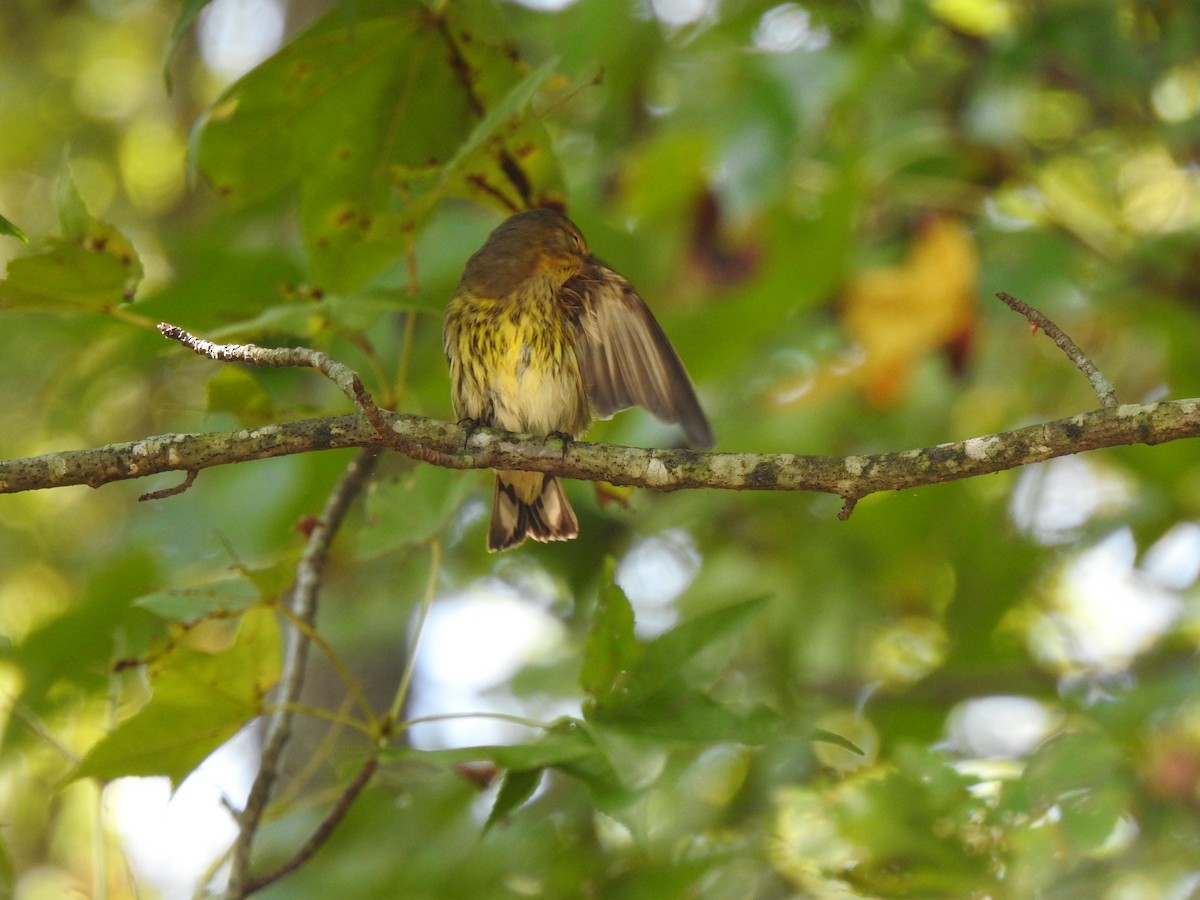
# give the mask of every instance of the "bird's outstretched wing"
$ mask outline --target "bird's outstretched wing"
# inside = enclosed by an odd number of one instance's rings
[[[567,281],[560,296],[576,334],[576,347],[589,400],[596,415],[606,418],[616,412],[635,405],[643,407],[662,420],[680,424],[693,448],[708,449],[715,441],[686,369],[647,306],[626,279],[593,258],[584,273]]]

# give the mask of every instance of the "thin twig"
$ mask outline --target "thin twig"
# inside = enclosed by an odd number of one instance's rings
[[[404,668],[391,705],[387,722],[389,729],[399,721],[408,698],[408,694],[415,669],[420,642],[436,590],[441,569],[441,545],[439,539],[435,538],[430,541],[430,571],[423,594]]]
[[[257,774],[245,806],[238,817],[239,833],[233,848],[230,877],[226,896],[232,900],[239,900],[255,889],[250,871],[253,843],[276,780],[283,752],[290,738],[293,710],[302,689],[310,640],[303,630],[292,625],[287,630],[288,639],[281,671],[277,705],[269,720]],[[363,452],[353,461],[329,497],[320,519],[313,528],[296,571],[296,579],[290,595],[290,616],[312,627],[316,614],[319,589],[330,546],[353,500],[358,496],[378,458],[378,450],[371,449]]]
[[[276,868],[245,883],[243,896],[258,891],[298,868],[315,855],[328,839],[372,777],[378,765],[378,748],[365,761],[354,778],[341,794],[333,807],[301,848],[288,860]]]
[[[447,721],[470,720],[481,720],[502,722],[544,731],[548,731],[556,727],[557,721],[544,721],[512,714],[479,711],[471,712],[432,714],[407,719],[403,723],[404,728],[410,728],[415,725]]]
[[[404,435],[392,428],[355,371],[327,354],[308,348],[265,348],[252,344],[218,344],[196,337],[180,327],[167,323],[159,323],[158,329],[165,337],[177,341],[197,353],[215,360],[239,362],[257,366],[278,368],[297,367],[313,368],[325,375],[349,398],[355,403],[385,445],[412,458],[438,465],[445,465],[445,456],[417,443],[407,441]]]
[[[278,710],[285,709],[298,715],[326,722],[338,728],[349,728],[373,740],[377,737],[379,728],[370,723],[349,718],[347,713],[329,710],[324,707],[298,703],[289,703],[279,702],[270,704],[270,709],[272,713]]]
[[[290,623],[295,628],[299,629],[309,641],[315,644],[334,670],[356,702],[365,719],[365,730],[369,733],[374,733],[379,726],[374,710],[365,695],[361,682],[356,678],[332,647],[316,629],[313,623],[296,617],[290,608],[280,607],[279,611]]]
[[[1027,318],[1035,327],[1045,332],[1087,378],[1104,408],[1116,408],[1118,404],[1113,385],[1083,351],[1058,326],[1039,311],[1013,296],[1001,291],[996,294],[997,298],[1014,310]]]
[[[299,799],[328,761],[345,729],[349,727],[358,728],[360,724],[348,718],[356,700],[347,692],[336,710],[324,717],[330,722],[319,742],[308,754],[308,758],[299,769],[273,796],[267,812],[268,819],[276,809],[282,814],[297,807]],[[378,742],[378,727],[372,727],[368,736],[373,743]]]
[[[308,348],[265,348],[252,344],[217,344],[197,337],[177,326],[165,322],[157,324],[158,330],[166,337],[182,344],[196,353],[218,361],[232,361],[273,368],[306,367],[316,369],[332,381],[347,397],[353,401],[381,436],[388,440],[389,430],[374,400],[364,386],[361,378],[354,370],[325,353]]]
[[[61,756],[71,767],[79,767],[82,758],[56,737],[25,704],[17,700],[5,691],[3,695],[5,700],[9,701],[11,717],[22,723],[36,736]]]
[[[139,496],[138,500],[142,502],[162,499],[180,494],[186,491],[193,484],[199,473],[199,469],[191,469],[186,472],[184,480],[174,486],[144,493]]]

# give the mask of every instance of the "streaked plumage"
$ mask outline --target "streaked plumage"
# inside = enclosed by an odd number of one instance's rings
[[[497,227],[470,260],[445,313],[443,340],[449,364],[453,406],[457,417],[519,433],[582,435],[594,417],[606,418],[629,406],[640,405],[664,421],[680,423],[692,447],[711,448],[714,438],[686,371],[658,323],[628,281],[591,255],[578,228],[564,215],[546,208],[516,214]],[[528,536],[541,541],[572,539],[579,533],[576,518],[554,475],[501,470],[497,478],[488,548],[493,551],[515,546]]]

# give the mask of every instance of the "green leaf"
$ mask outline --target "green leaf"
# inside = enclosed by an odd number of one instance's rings
[[[15,237],[26,244],[30,243],[27,237],[15,224],[0,214],[0,235],[6,235]]]
[[[974,827],[985,803],[973,795],[974,780],[955,771],[950,762],[933,751],[909,746],[898,749],[894,767],[869,780],[849,781],[832,806],[845,837],[862,849],[877,871],[863,874],[888,878],[891,861],[902,860],[908,896],[957,896],[960,892],[947,888],[959,879],[973,877],[987,870],[988,854],[963,852],[962,835]]]
[[[290,302],[268,306],[253,316],[211,329],[206,332],[212,339],[224,342],[244,342],[282,335],[307,337],[317,334],[330,323],[351,331],[367,330],[383,316],[407,309],[420,308],[411,303],[405,303],[390,295],[354,294],[350,295],[333,295],[314,302]]]
[[[397,297],[394,293],[358,293],[349,295],[332,295],[325,298],[316,305],[317,311],[331,322],[346,330],[366,330],[375,325],[381,317],[405,310],[420,309],[428,311],[428,307],[424,307],[406,298]],[[441,314],[440,304],[437,309],[437,315]]]
[[[1122,770],[1121,748],[1104,735],[1093,733],[1067,733],[1050,740],[1034,753],[1023,772],[1022,780],[1035,815],[1055,805],[1060,812],[1062,831],[1075,852],[1086,853],[1098,849],[1110,837],[1119,817],[1131,801]]]
[[[208,330],[212,340],[223,342],[244,342],[282,335],[296,335],[309,336],[315,332],[316,319],[312,304],[284,303],[266,307],[252,317]]]
[[[96,223],[88,209],[74,181],[70,168],[69,159],[64,159],[62,173],[59,180],[56,202],[63,237],[81,241],[88,237],[91,229]]]
[[[420,750],[412,748],[391,748],[383,754],[391,760],[452,765],[471,762],[490,762],[507,771],[541,771],[548,768],[557,769],[578,778],[598,797],[609,797],[622,791],[622,781],[589,727],[574,719],[563,719],[535,742],[508,746],[493,745],[437,750]]]
[[[595,744],[585,727],[575,720],[567,719],[556,724],[535,742],[512,745],[483,745],[471,747],[431,750],[423,750],[407,747],[391,748],[382,755],[388,758],[399,760],[414,759],[451,765],[470,762],[489,761],[504,769],[538,769],[561,766],[597,752]]]
[[[732,638],[741,632],[758,613],[765,603],[767,597],[757,597],[712,610],[681,623],[645,645],[632,679],[634,692],[639,695],[652,693],[673,678],[677,678],[682,668],[710,645],[719,640]]]
[[[6,279],[0,283],[0,307],[8,306],[26,309],[81,311],[98,311],[132,299],[132,286],[140,277],[140,263],[134,258],[111,253],[106,244],[85,244],[65,239],[52,239],[44,252],[10,261]]]
[[[74,778],[95,777],[105,781],[128,775],[167,775],[176,786],[207,756],[263,710],[263,696],[278,678],[280,663],[279,630],[274,613],[267,607],[254,607],[244,614],[230,648],[215,655],[186,647],[178,649],[156,664],[150,674],[152,697],[143,708],[96,744],[73,774]]]
[[[132,552],[125,554],[115,554],[107,564],[90,578],[86,591],[61,615],[51,619],[30,634],[7,656],[22,672],[24,683],[20,701],[39,715],[46,714],[72,693],[54,689],[70,685],[102,690],[114,655],[114,635],[128,629],[140,617],[131,613],[131,585],[152,584],[162,577],[153,557],[146,553]]]
[[[400,214],[385,214],[379,222],[398,235],[429,213],[437,202],[449,195],[456,194],[468,197],[478,197],[478,185],[504,183],[504,177],[497,177],[495,170],[497,159],[503,159],[506,153],[505,142],[526,141],[526,149],[521,163],[526,166],[537,160],[531,155],[538,146],[540,124],[532,124],[522,120],[519,115],[530,103],[538,90],[554,71],[558,59],[552,58],[513,86],[472,130],[449,161],[439,169],[436,180],[430,186],[420,171],[413,173],[416,177],[408,189],[415,194],[421,190],[421,182],[426,181],[427,190],[419,194],[420,199],[410,201],[410,209]],[[518,206],[524,205],[526,199],[517,195],[510,202]]]
[[[97,311],[131,300],[143,274],[141,262],[131,242],[113,226],[92,217],[73,182],[69,167],[65,167],[59,184],[58,208],[63,237],[49,239],[40,253],[10,261],[6,277],[0,284],[0,306],[42,310]]]
[[[866,756],[865,751],[843,736],[827,730],[819,728],[813,728],[809,735],[809,739],[815,742],[827,743],[847,750],[859,756]]]
[[[509,770],[504,776],[492,809],[484,825],[485,832],[502,819],[529,799],[533,794],[541,780],[543,772],[541,768],[520,770]]]
[[[547,66],[530,76],[512,52],[507,28],[489,4],[455,5],[435,13],[419,2],[363,2],[352,24],[342,12],[332,12],[230,88],[207,113],[194,135],[191,159],[222,196],[242,204],[288,189],[301,189],[301,230],[315,280],[326,290],[341,291],[357,288],[399,257],[404,232],[421,226],[438,200],[451,193],[522,208],[562,197],[546,130],[520,113],[550,70]]]
[[[504,132],[519,125],[518,116],[531,102],[538,91],[555,70],[558,64],[558,57],[551,57],[535,70],[514,84],[473,129],[442,171],[462,172],[473,158],[478,160],[478,152],[498,138],[504,136]],[[443,173],[443,182],[448,180]]]
[[[200,13],[213,0],[182,0],[181,6],[170,36],[164,58],[163,67],[164,82],[168,93],[172,91],[172,83],[170,68],[175,53],[181,41]]]
[[[182,39],[204,8],[214,0],[182,0],[180,11],[173,26],[164,58],[163,71],[164,81],[168,95],[172,90],[172,80],[170,69],[174,56]],[[338,0],[348,25],[352,27],[355,20],[356,10],[356,0]]]
[[[778,735],[785,725],[779,714],[765,707],[722,703],[687,683],[683,673],[686,665],[719,639],[734,636],[752,620],[764,601],[762,597],[710,611],[682,624],[644,645],[633,638],[633,615],[621,590],[614,585],[603,592],[600,610],[608,609],[607,614],[597,614],[585,651],[583,674],[592,680],[583,682],[603,689],[603,693],[589,690],[593,701],[584,705],[588,723],[642,738],[677,741],[762,743]],[[611,625],[603,627],[606,615]]]
[[[589,721],[587,727],[590,735],[602,751],[607,762],[620,777],[623,793],[629,794],[651,788],[661,777],[669,757],[670,747],[658,737],[604,726]]]
[[[583,650],[583,659],[580,671],[580,684],[594,706],[604,706],[620,692],[628,689],[629,672],[644,652],[634,633],[634,615],[632,607],[624,593],[614,580],[615,562],[610,556],[605,562],[605,570],[595,611]]]
[[[167,620],[181,622],[195,621],[214,614],[240,610],[263,600],[260,591],[249,581],[243,578],[229,578],[194,588],[157,591],[142,596],[133,601],[133,605],[146,609]]]
[[[779,714],[763,706],[756,706],[745,709],[721,703],[701,692],[680,685],[643,698],[639,702],[594,708],[588,712],[589,723],[643,737],[664,740],[694,742],[713,742],[732,741],[748,744],[764,743],[779,734],[784,723]]]
[[[1103,735],[1091,733],[1069,733],[1058,736],[1039,747],[1030,759],[1022,775],[1022,781],[1027,785],[1032,802],[1045,806],[1055,804],[1063,794],[1110,785],[1119,772],[1121,749]]]
[[[710,611],[681,624],[648,643],[640,643],[635,636],[633,611],[625,595],[613,580],[614,562],[609,558],[595,613],[585,644],[579,682],[590,699],[585,703],[585,717],[592,723],[659,738],[677,740],[732,740],[758,744],[780,731],[780,716],[764,707],[743,708],[722,704],[688,684],[682,675],[687,664],[716,641],[734,636],[755,617],[766,598],[757,598]]]
[[[1120,784],[1104,786],[1063,797],[1058,806],[1061,816],[1061,828],[1073,850],[1079,854],[1087,854],[1100,849],[1112,835],[1122,814],[1130,804],[1129,794]]]
[[[397,474],[387,480],[381,480],[373,486],[367,498],[367,514],[371,527],[364,531],[358,549],[361,556],[370,557],[407,545],[422,543],[440,532],[457,513],[465,499],[472,494],[478,483],[476,479],[458,472],[431,466],[420,466]]]
[[[281,552],[273,561],[262,566],[254,567],[239,566],[239,574],[254,586],[261,598],[267,601],[272,601],[281,597],[294,586],[296,575],[296,569],[300,556],[300,548],[292,547]]]

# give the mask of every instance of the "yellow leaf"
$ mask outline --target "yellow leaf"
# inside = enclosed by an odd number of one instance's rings
[[[626,486],[618,486],[605,482],[597,482],[594,484],[597,501],[602,508],[613,502],[624,508],[628,508],[632,497],[637,488]]]
[[[973,240],[958,218],[940,215],[925,222],[914,237],[903,265],[869,270],[848,284],[840,311],[844,329],[861,350],[863,358],[860,383],[867,398],[876,405],[889,406],[902,401],[912,369],[928,355],[941,349],[961,350],[970,338],[975,316],[975,286],[978,270],[978,258]]]

